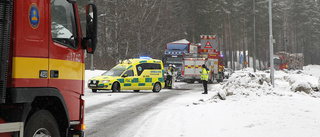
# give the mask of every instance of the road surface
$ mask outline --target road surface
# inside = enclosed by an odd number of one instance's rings
[[[109,91],[98,91],[97,93],[93,93],[88,89],[86,90],[86,94],[84,98],[86,102],[85,115],[85,120],[86,128],[85,132],[86,136],[91,137],[111,137],[130,136],[134,136],[136,129],[140,127],[138,126],[143,124],[144,119],[147,119],[157,112],[161,111],[161,109],[156,109],[159,107],[166,107],[167,103],[163,103],[174,99],[180,96],[190,93],[199,92],[200,95],[203,90],[202,84],[188,84],[181,82],[176,82],[178,88],[170,90],[168,89],[163,89],[158,93],[154,93],[151,91],[140,91],[139,93],[131,91],[122,91],[119,93],[113,93]]]

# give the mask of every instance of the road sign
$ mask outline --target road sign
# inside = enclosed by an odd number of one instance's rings
[[[204,48],[212,48],[212,46],[208,40]]]
[[[201,50],[206,51],[208,51],[205,49],[217,49],[216,42],[215,44],[216,38],[216,36],[214,35],[201,35]]]

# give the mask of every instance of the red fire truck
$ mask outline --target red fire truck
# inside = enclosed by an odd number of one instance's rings
[[[3,137],[11,136],[15,137],[22,136],[27,137],[46,136],[59,137],[84,136],[84,101],[82,97],[84,94],[84,68],[85,70],[84,58],[85,50],[89,53],[93,54],[96,48],[97,22],[97,10],[94,4],[88,4],[86,8],[86,36],[82,36],[82,33],[77,9],[76,0],[0,0],[0,41],[1,46],[0,79],[0,136]]]
[[[194,81],[199,81],[201,80],[201,76],[200,71],[202,71],[202,64],[205,64],[209,70],[209,82],[211,83],[215,80],[218,82],[222,82],[224,78],[224,68],[222,56],[218,50],[217,52],[217,47],[215,44],[215,39],[216,39],[215,35],[202,35],[201,38],[201,44],[198,49],[198,53],[185,53],[183,57],[183,64],[182,77],[185,82],[190,83],[194,83]]]

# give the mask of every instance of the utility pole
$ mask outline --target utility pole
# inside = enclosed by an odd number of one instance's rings
[[[254,17],[253,22],[254,20],[253,24],[254,32],[253,36],[254,34],[253,41],[254,39],[253,52],[253,64],[254,72],[256,72],[256,44],[255,35],[256,37],[255,30],[255,0],[253,0],[253,12],[254,16],[252,17]]]
[[[270,70],[271,68],[270,75],[271,82],[273,86],[274,87],[275,87],[274,78],[274,68],[273,53],[273,45],[274,41],[272,33],[272,0],[269,0],[269,29],[270,33],[269,31],[270,39],[269,37],[270,51]]]

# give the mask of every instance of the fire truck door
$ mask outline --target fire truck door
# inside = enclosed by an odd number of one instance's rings
[[[49,9],[45,2],[40,1],[22,0],[24,1],[14,2],[13,22],[14,20],[12,31],[13,29],[13,37],[12,70],[12,79],[11,83],[12,87],[47,87],[48,79],[48,40],[48,34],[47,36],[49,30],[48,25],[48,17],[47,17]]]
[[[72,4],[65,0],[56,0],[51,2],[51,30],[49,33],[50,39],[49,44],[49,87],[54,87],[58,89],[63,95],[65,99],[69,112],[70,120],[78,120],[81,112],[75,110],[80,110],[80,95],[83,94],[84,81],[84,62],[83,58],[84,54],[80,44],[80,36],[81,36],[79,27],[80,25],[76,19],[73,7],[75,7]]]

